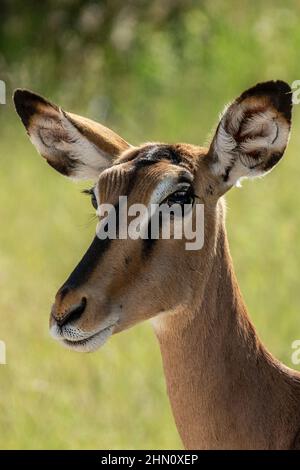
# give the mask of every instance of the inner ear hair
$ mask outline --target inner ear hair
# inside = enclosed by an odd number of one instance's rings
[[[76,179],[97,179],[100,173],[111,165],[114,159],[131,146],[113,131],[91,120],[72,113],[66,112],[46,99],[30,91],[20,89],[15,91],[14,96],[15,107],[23,123],[32,142],[39,152],[46,160],[48,164],[64,175]]]
[[[260,176],[271,170],[282,157],[288,141],[291,122],[292,100],[292,93],[289,85],[281,81],[273,81],[258,84],[246,91],[225,109],[218,126],[216,133],[209,151],[209,161],[215,175],[220,176],[226,185],[235,185],[240,178]]]

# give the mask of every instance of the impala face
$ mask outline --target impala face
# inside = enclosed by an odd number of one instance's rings
[[[97,349],[114,333],[121,331],[143,320],[180,311],[181,307],[193,307],[194,291],[200,288],[209,250],[214,246],[218,224],[223,224],[224,214],[222,195],[233,186],[238,184],[241,178],[261,176],[269,172],[282,157],[288,141],[291,119],[291,89],[286,83],[279,81],[259,84],[245,92],[226,109],[220,121],[210,147],[206,148],[185,144],[173,144],[150,143],[134,148],[112,131],[88,119],[64,111],[43,98],[26,90],[16,90],[14,97],[15,105],[31,140],[39,152],[55,170],[68,177],[94,180],[90,190],[91,202],[96,210],[103,203],[113,204],[117,211],[119,196],[126,196],[129,204],[141,203],[147,205],[151,202],[158,204],[165,202],[170,206],[174,204],[194,204],[193,217],[196,204],[203,203],[205,208],[204,231],[204,247],[197,251],[185,250],[185,239],[154,240],[150,238],[144,240],[100,239],[96,236],[82,259],[56,295],[50,318],[50,329],[52,336],[66,346],[78,351],[89,352]]]

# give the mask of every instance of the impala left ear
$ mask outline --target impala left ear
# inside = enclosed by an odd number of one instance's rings
[[[292,92],[290,86],[282,81],[271,81],[260,83],[246,91],[231,104],[227,108],[221,118],[207,156],[207,161],[213,174],[219,179],[223,191],[238,183],[241,178],[262,176],[271,170],[281,159],[288,143],[291,122],[292,100]]]
[[[81,116],[65,111],[45,98],[30,91],[18,89],[14,94],[14,101],[16,109],[26,129],[30,139],[38,151],[46,160],[48,164],[63,175],[76,179],[91,179],[96,180],[102,171],[112,165],[113,161],[124,151],[131,147],[126,141],[110,129],[96,122]]]

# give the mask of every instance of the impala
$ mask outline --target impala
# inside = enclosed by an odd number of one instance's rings
[[[116,204],[120,195],[127,196],[129,204],[144,203],[193,204],[193,212],[198,203],[204,204],[204,245],[200,250],[186,251],[184,239],[100,239],[96,236],[83,258],[58,292],[51,312],[50,327],[52,336],[66,346],[76,351],[90,352],[100,347],[110,336],[150,318],[160,345],[168,393],[177,427],[185,447],[189,449],[290,449],[300,447],[300,374],[288,368],[273,357],[262,344],[250,320],[235,276],[226,236],[224,194],[244,178],[260,177],[269,172],[280,160],[288,143],[291,120],[292,98],[290,86],[281,81],[268,81],[248,89],[225,109],[209,148],[186,144],[149,143],[133,147],[109,129],[88,119],[64,111],[44,98],[26,90],[17,90],[14,95],[15,106],[31,140],[39,152],[54,169],[68,177],[95,181],[90,193],[95,208],[104,203]]]

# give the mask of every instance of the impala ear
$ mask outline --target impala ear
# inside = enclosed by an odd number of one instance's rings
[[[51,166],[64,175],[77,179],[96,179],[103,170],[111,165],[114,159],[130,146],[126,141],[109,129],[89,119],[64,111],[44,98],[29,91],[17,89],[14,94],[14,101],[16,109],[26,129],[30,139],[39,152]]]
[[[246,91],[231,104],[226,109],[221,118],[207,156],[207,160],[212,173],[219,178],[224,191],[233,185],[237,184],[241,178],[262,176],[271,170],[279,161],[283,155],[288,142],[291,122],[292,100],[292,92],[288,84],[282,81],[271,81],[260,83]]]

